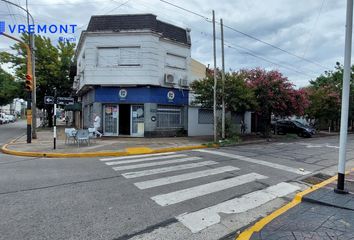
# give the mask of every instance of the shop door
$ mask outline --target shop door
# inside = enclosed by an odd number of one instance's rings
[[[117,136],[118,134],[118,118],[119,120],[118,111],[118,105],[104,105],[104,123],[103,128],[105,137],[106,136]]]
[[[139,137],[143,137],[144,135],[144,105],[131,105],[131,136]]]

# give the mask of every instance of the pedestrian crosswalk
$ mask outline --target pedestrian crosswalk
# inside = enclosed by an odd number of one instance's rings
[[[213,157],[217,155],[229,158],[236,158],[242,161],[246,161],[302,175],[307,174],[279,164],[270,164],[266,162],[241,156],[226,153],[219,151],[212,151],[206,150],[202,154],[209,154],[208,157],[192,156],[196,154],[188,153],[182,153],[178,154],[174,152],[106,158],[100,159],[105,164],[121,174],[124,178],[129,179],[139,189],[149,193],[149,189],[154,189],[151,199],[160,206],[165,207],[181,203],[187,202],[191,200],[211,196],[224,190],[231,189],[236,192],[239,186],[246,186],[251,183],[269,178],[268,176],[253,172],[248,172],[245,174],[239,174],[240,168],[222,163],[222,161],[216,161]],[[215,205],[185,213],[175,216],[177,220],[189,228],[191,232],[195,233],[220,222],[220,218],[219,213],[240,213],[259,206],[278,197],[285,196],[299,189],[299,187],[285,182],[282,182],[275,185],[243,195],[243,196],[222,202],[216,202]],[[183,183],[189,186],[181,189],[181,184],[175,189],[177,183]],[[217,177],[223,174],[227,174],[226,178]],[[210,180],[214,178],[218,178],[215,180]],[[191,182],[191,186],[187,184]]]

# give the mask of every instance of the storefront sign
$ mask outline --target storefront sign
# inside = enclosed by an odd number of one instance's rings
[[[174,92],[173,91],[169,91],[167,94],[167,97],[170,103],[171,102],[174,100],[175,96]]]
[[[119,92],[119,96],[121,100],[126,99],[127,95],[127,90],[125,89],[120,89]]]

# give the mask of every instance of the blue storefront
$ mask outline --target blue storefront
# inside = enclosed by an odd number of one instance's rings
[[[87,116],[84,120],[84,126],[87,127],[92,124],[93,113],[95,113],[102,117],[102,126],[101,130],[105,136],[134,136],[138,137],[171,136],[177,136],[186,135],[187,124],[188,98],[188,90],[148,86],[140,87],[98,87],[94,88],[83,97],[84,116]]]

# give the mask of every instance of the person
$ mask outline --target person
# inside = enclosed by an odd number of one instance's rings
[[[65,116],[66,127],[67,125],[68,127],[69,120],[69,116]]]
[[[241,122],[241,133],[242,135],[245,134],[246,129],[246,125],[242,119]]]
[[[101,121],[100,117],[96,114],[94,114],[94,125],[93,123],[95,131],[94,133],[100,137],[102,137],[103,134],[98,131],[98,129],[99,129],[101,125]]]

